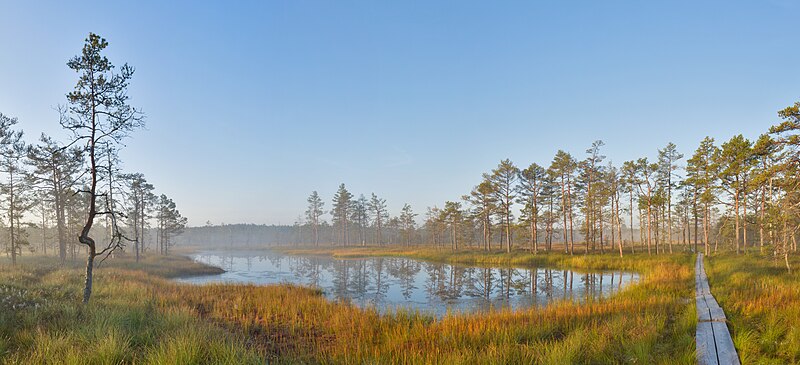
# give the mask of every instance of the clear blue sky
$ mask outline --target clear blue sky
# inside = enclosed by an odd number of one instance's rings
[[[148,128],[135,134],[122,154],[126,170],[143,172],[159,191],[173,197],[192,225],[223,222],[290,223],[303,211],[307,195],[316,188],[330,207],[331,195],[342,181],[356,194],[375,192],[387,199],[395,215],[406,201],[422,214],[424,208],[466,194],[501,159],[510,158],[519,165],[548,164],[559,148],[581,157],[594,139],[606,141],[605,154],[616,163],[644,156],[655,158],[656,150],[672,140],[687,155],[706,134],[722,140],[739,133],[753,139],[777,121],[776,111],[800,99],[800,83],[797,17],[800,2],[776,1],[528,1],[512,2],[424,1],[346,1],[168,2],[164,1],[38,2],[5,2],[0,10],[0,112],[18,117],[31,142],[42,132],[63,138],[53,106],[63,102],[77,79],[64,63],[78,53],[88,32],[98,33],[109,41],[108,57],[118,65],[126,61],[137,69],[130,91],[131,103],[146,111]]]

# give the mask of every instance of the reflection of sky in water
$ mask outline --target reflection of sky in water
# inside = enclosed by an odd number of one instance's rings
[[[225,269],[224,274],[177,279],[181,282],[199,284],[217,282],[263,284],[290,283],[320,287],[328,298],[348,300],[361,307],[373,306],[380,311],[395,308],[406,308],[440,315],[450,311],[467,312],[498,308],[520,308],[545,305],[558,300],[567,299],[581,302],[605,297],[638,280],[638,274],[615,271],[586,273],[546,268],[495,268],[473,267],[421,261],[405,258],[391,258],[373,257],[353,259],[338,259],[322,256],[286,255],[269,251],[258,252],[224,253],[210,252],[193,255],[193,260]]]

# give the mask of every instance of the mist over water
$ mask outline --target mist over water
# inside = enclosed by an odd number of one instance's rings
[[[223,252],[206,251],[191,256],[196,261],[226,269],[224,274],[177,279],[181,282],[197,284],[216,283],[244,283],[262,285],[282,283],[298,284],[320,288],[328,299],[348,301],[362,308],[375,307],[380,313],[401,309],[415,310],[440,316],[448,312],[472,312],[506,308],[517,309],[546,305],[563,300],[582,302],[604,298],[639,280],[639,274],[619,271],[587,272],[548,268],[504,268],[476,267],[429,262],[406,258],[371,257],[351,259],[340,259],[324,256],[289,255],[271,251]]]

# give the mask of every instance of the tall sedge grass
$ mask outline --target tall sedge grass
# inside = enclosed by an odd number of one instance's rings
[[[796,271],[789,275],[782,261],[776,262],[769,257],[751,253],[744,255],[736,255],[729,252],[706,259],[706,267],[712,292],[725,311],[736,347],[743,364],[800,364],[800,274]],[[797,267],[800,263],[800,259],[793,258],[792,266]]]
[[[579,304],[564,301],[545,307],[518,311],[500,310],[479,314],[449,314],[441,318],[404,310],[383,316],[373,309],[362,309],[346,303],[328,301],[319,290],[287,285],[264,286],[215,284],[204,286],[181,285],[166,279],[185,273],[202,273],[209,269],[184,258],[152,259],[138,265],[128,261],[113,263],[97,271],[95,296],[88,306],[79,305],[81,274],[80,268],[60,268],[41,261],[24,263],[15,268],[0,264],[0,287],[19,291],[5,295],[21,309],[9,311],[6,302],[0,302],[0,363],[224,363],[439,363],[454,364],[493,363],[657,363],[694,363],[695,310],[692,298],[692,257],[688,255],[658,256],[635,255],[623,259],[610,255],[583,256],[467,253],[455,255],[425,251],[337,252],[336,255],[376,254],[404,255],[423,259],[491,265],[551,265],[577,268],[636,270],[643,275],[639,283],[610,298]]]
[[[233,364],[246,363],[262,363],[262,357],[241,344],[245,338],[200,319],[191,311],[158,307],[153,295],[163,286],[175,285],[167,280],[132,268],[146,268],[165,276],[218,272],[220,270],[196,264],[187,259],[151,258],[139,264],[122,260],[117,260],[96,271],[96,290],[91,303],[87,306],[81,305],[79,295],[82,285],[82,272],[79,265],[60,268],[54,260],[39,258],[26,258],[16,267],[0,263],[0,363],[17,364],[97,364],[152,363],[172,364],[211,363]]]
[[[417,313],[404,312],[382,316],[372,310],[362,310],[349,305],[329,302],[314,290],[289,286],[268,287],[217,285],[200,287],[187,294],[180,287],[164,296],[167,306],[188,302],[207,317],[238,325],[252,337],[265,339],[265,353],[276,358],[289,354],[298,360],[343,363],[509,363],[613,363],[628,362],[651,363],[693,363],[695,314],[692,298],[692,258],[688,255],[652,257],[637,255],[622,259],[609,255],[574,256],[554,255],[461,253],[453,254],[431,250],[388,250],[369,248],[363,249],[305,251],[304,253],[333,254],[338,257],[352,257],[368,255],[397,255],[432,260],[489,265],[554,265],[588,269],[616,269],[637,270],[644,275],[640,283],[609,299],[583,304],[563,302],[543,308],[515,311],[500,310],[483,314],[450,314],[440,319]]]

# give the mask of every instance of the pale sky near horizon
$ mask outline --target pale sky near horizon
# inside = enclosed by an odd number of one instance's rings
[[[120,2],[0,1],[0,113],[16,117],[32,143],[43,131],[65,141],[55,110],[78,79],[65,62],[79,51],[88,32],[96,32],[110,41],[107,55],[116,66],[127,62],[137,69],[130,88],[131,104],[146,112],[147,128],[134,134],[121,154],[125,170],[141,172],[162,192],[172,197],[193,226],[211,223],[292,223],[305,208],[307,194],[317,189],[329,208],[331,196],[342,181],[354,195],[375,193],[386,198],[393,215],[407,202],[421,215],[425,208],[466,195],[501,159],[509,158],[523,168],[533,162],[548,166],[558,148],[582,158],[593,140],[605,140],[604,154],[616,164],[639,157],[656,158],[657,149],[672,141],[688,156],[706,134],[722,141],[740,133],[753,140],[778,121],[776,111],[800,100],[796,17],[800,1],[521,1],[499,2],[445,1],[386,1]]]

